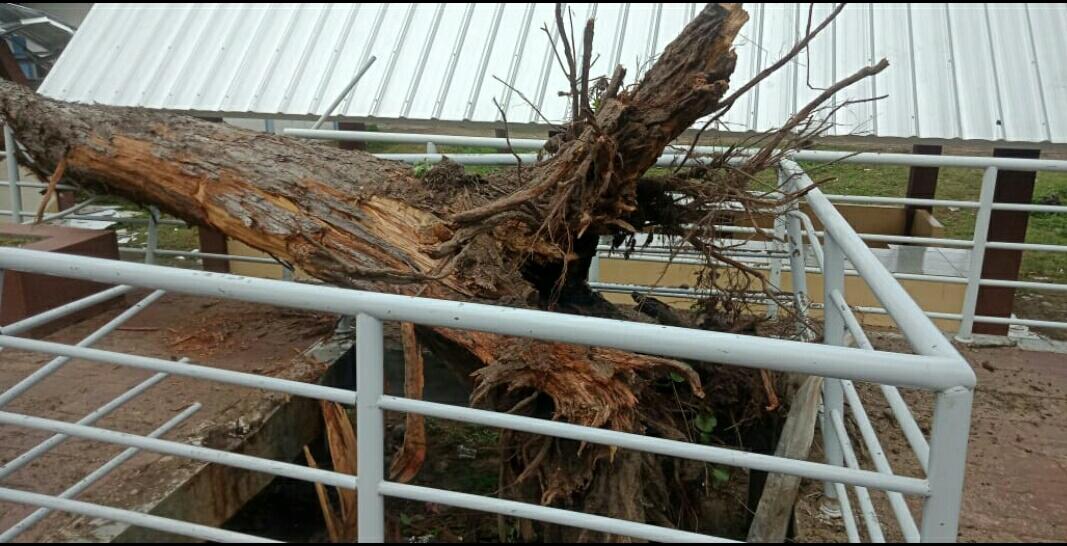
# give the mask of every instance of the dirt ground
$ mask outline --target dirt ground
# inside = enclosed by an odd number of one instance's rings
[[[300,357],[300,353],[334,329],[334,317],[312,315],[256,305],[168,294],[94,347],[175,360],[185,356],[201,364],[304,381],[316,380],[326,368]],[[171,376],[96,424],[102,428],[146,434],[196,401],[204,408],[164,438],[225,449],[254,429],[256,417],[278,404],[283,395]],[[73,422],[152,375],[147,371],[75,360],[5,407],[5,411]],[[122,451],[121,447],[71,439],[3,481],[5,486],[55,495]],[[78,497],[83,500],[133,509],[150,502],[178,468],[199,463],[143,452]],[[6,350],[0,353],[0,389],[12,385],[49,360],[51,356]],[[47,438],[49,433],[0,425],[0,461],[8,461]],[[74,344],[126,307],[116,305],[114,309],[43,338],[51,341]],[[54,514],[23,535],[19,540],[38,540],[75,521],[72,516]],[[0,529],[5,529],[33,511],[32,507],[0,503]],[[126,300],[132,304],[145,294],[132,294]]]
[[[972,365],[978,378],[967,459],[967,471],[959,538],[961,542],[1032,541],[1062,541],[1067,539],[1067,429],[1063,425],[1067,417],[1067,354],[1026,351],[1015,348],[959,348]],[[861,385],[861,396],[895,472],[902,475],[921,476],[922,472],[879,391],[869,385]],[[804,501],[797,508],[799,541],[844,541],[844,530],[840,520],[828,520],[820,514],[821,485],[808,482],[802,493]],[[929,432],[933,397],[926,393],[904,390],[904,395],[924,432]],[[883,493],[871,491],[887,539],[900,541],[901,536]],[[879,349],[906,351],[902,341],[894,336],[877,336],[871,339]],[[922,507],[917,501],[909,500],[917,522]],[[822,457],[819,447],[813,451],[813,461]],[[866,536],[860,521],[861,536]]]

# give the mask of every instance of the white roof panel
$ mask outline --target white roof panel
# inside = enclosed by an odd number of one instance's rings
[[[566,82],[549,45],[557,41],[551,3],[354,4],[96,4],[41,87],[40,93],[64,100],[235,116],[318,117],[372,54],[379,59],[335,115],[349,119],[499,123],[498,100],[512,123],[557,123],[569,115]],[[1058,59],[1067,48],[1067,7],[1061,4],[915,4],[851,4],[801,57],[761,85],[725,117],[729,131],[765,131],[780,123],[827,85],[885,56],[892,64],[885,72],[842,93],[833,104],[885,95],[884,101],[852,103],[836,113],[832,135],[858,134],[905,138],[1066,143],[1067,111],[1053,106],[1067,103],[1067,66]],[[693,16],[700,4],[669,3],[569,4],[579,34],[586,18],[595,16],[594,72],[607,75],[617,62],[626,65],[633,82]],[[795,43],[808,21],[808,4],[746,4],[751,17],[737,42],[738,62],[733,81],[737,86],[780,57]],[[815,20],[825,17],[832,5],[817,5]]]

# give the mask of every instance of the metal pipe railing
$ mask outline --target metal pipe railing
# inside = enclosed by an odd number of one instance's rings
[[[24,504],[101,519],[113,521],[206,541],[225,543],[278,542],[251,535],[224,530],[213,527],[166,518],[129,510],[124,510],[95,504],[8,488],[0,487],[0,501]]]
[[[936,156],[896,153],[850,152],[815,150],[803,150],[790,153],[790,159],[799,162],[910,166],[919,167],[947,167],[984,169],[990,167],[995,167],[1001,170],[1067,172],[1067,161],[1059,160],[940,155]],[[289,136],[316,139],[419,144],[431,143],[461,146],[475,146],[507,149],[507,139],[496,137],[473,137],[435,134],[342,131],[336,130],[313,130],[294,128],[287,128],[282,132]],[[751,155],[757,151],[753,149],[740,149],[721,146],[695,146],[694,153],[701,155],[718,155],[729,153],[743,157]],[[542,139],[512,139],[512,143],[519,142],[514,148],[540,149],[546,141]],[[667,155],[680,157],[689,145],[671,147],[676,153]],[[503,159],[511,154],[498,154]]]
[[[881,385],[882,391],[898,424],[924,471],[926,472],[929,454],[929,445],[914,417],[896,387],[891,385]],[[869,340],[852,310],[846,303],[843,295],[838,291],[832,291],[830,295],[830,300],[837,308],[844,319],[847,328],[857,345],[862,349],[872,351],[876,350]]]
[[[32,429],[94,441],[131,447],[172,456],[212,463],[299,480],[313,482],[348,489],[356,489],[356,476],[284,462],[269,460],[248,455],[132,434],[9,412],[0,410],[0,424]]]
[[[854,490],[868,534],[873,543],[885,543],[885,537],[869,492],[866,488],[856,486]],[[843,421],[841,412],[837,408],[829,411],[829,418],[835,433],[835,437],[839,444],[839,449],[843,454],[847,467],[855,470],[861,468]]]
[[[168,377],[167,373],[158,373],[138,384],[117,397],[78,420],[75,424],[88,426],[111,414],[126,403],[133,399]],[[56,434],[0,466],[0,481],[37,459],[66,440],[68,436],[61,434]],[[187,358],[180,361],[187,362]]]
[[[796,475],[827,482],[827,494],[837,499],[850,540],[860,538],[845,485],[855,487],[860,511],[871,539],[884,538],[867,489],[885,490],[906,538],[954,540],[957,527],[974,373],[817,188],[805,195],[814,217],[825,226],[822,247],[812,219],[794,210],[776,231],[786,234],[797,309],[808,309],[803,243],[805,229],[824,279],[827,302],[824,345],[572,316],[528,310],[373,293],[45,253],[0,247],[0,268],[152,288],[156,290],[217,297],[357,316],[357,372],[360,395],[346,390],[107,351],[0,335],[0,346],[120,365],[356,405],[360,443],[356,477],[142,436],[0,411],[0,424],[13,425],[348,488],[358,489],[360,541],[381,541],[384,537],[384,496],[421,500],[629,535],[650,540],[720,540],[712,537],[539,506],[384,481],[384,411],[398,411],[746,468]],[[383,395],[383,320],[408,321],[427,326],[457,328],[766,369],[824,376],[822,433],[829,462],[809,462],[448,405]],[[936,391],[934,426],[926,457],[913,447],[930,469],[927,479],[893,475],[850,380],[872,381],[893,388],[906,385]],[[863,349],[847,348],[844,334],[859,326],[843,295],[846,258],[868,284],[919,355],[876,352],[862,333],[853,336]],[[872,456],[876,471],[862,470],[844,423],[846,401]],[[925,497],[921,527],[900,513],[902,494]],[[812,183],[795,164],[785,161],[779,175],[793,190],[805,190]],[[65,499],[18,496],[24,502],[61,506],[87,511],[85,504]],[[148,260],[154,253],[154,238],[150,237]],[[902,428],[909,422],[894,409]],[[150,232],[158,225],[153,214]]]
[[[21,189],[19,183],[20,174],[18,164],[16,157],[17,144],[15,140],[13,131],[9,125],[5,124],[3,129],[5,156],[7,171],[7,181],[10,192],[11,209],[9,213],[13,223],[21,223],[22,217],[22,200]]]
[[[497,333],[611,347],[741,365],[768,364],[767,354],[775,354],[771,368],[836,377],[838,370],[854,369],[845,376],[871,378],[892,369],[904,373],[895,378],[913,384],[918,376],[926,388],[941,389],[939,374],[966,382],[968,376],[954,372],[952,359],[864,352],[871,365],[854,371],[855,350],[761,338],[752,348],[747,337],[591,319],[454,302],[445,302],[239,277],[13,249],[0,249],[0,268],[100,279],[166,290],[359,315],[358,379],[362,391],[358,397],[347,391],[339,401],[358,404],[357,419],[361,437],[359,474],[365,485],[360,493],[362,538],[377,539],[384,516],[383,496],[409,494],[376,475],[383,467],[381,411],[404,411],[517,430],[750,468],[790,473],[824,481],[924,496],[930,492],[927,481],[821,463],[799,461],[548,421],[382,395],[382,320],[410,320],[419,324],[475,329]],[[193,365],[177,365],[154,359],[0,335],[0,345],[150,369],[302,395],[331,394],[326,387],[307,385],[298,390],[291,382]],[[15,424],[172,454],[184,453],[181,444],[0,412],[0,423]],[[595,524],[588,518],[528,505],[529,518],[573,517],[585,528]],[[429,494],[440,502],[493,503],[497,500],[438,491]],[[843,251],[836,243],[826,246],[825,263],[840,262],[840,275],[830,276],[843,278]],[[219,458],[219,453],[189,452],[193,459]],[[221,464],[252,465],[251,459],[229,459]],[[332,480],[355,485],[355,477],[331,476]],[[673,536],[669,529],[650,536]],[[815,353],[796,357],[798,351]],[[846,512],[846,496],[840,503]]]
[[[112,319],[77,343],[76,347],[90,347],[127,322],[163,296],[166,292],[157,290],[147,296]],[[71,358],[60,356],[41,367],[27,377],[0,393],[0,408],[5,407],[14,399],[22,394],[47,377],[56,372],[66,364]]]
[[[58,499],[72,499],[125,463],[142,451],[138,448],[130,447],[93,471],[58,495]],[[0,535],[0,543],[10,542],[48,516],[54,510],[43,506],[13,525]],[[202,404],[195,403],[190,406],[148,434],[147,438],[159,438],[181,424],[202,408]]]
[[[208,366],[191,364],[181,364],[168,360],[68,345],[45,341],[0,335],[0,347],[8,347],[21,350],[64,356],[69,359],[74,358],[175,375],[258,389],[262,389],[315,399],[336,402],[344,404],[353,404],[354,396],[352,391],[348,390],[259,375],[216,368]]]
[[[974,383],[973,371],[957,366],[958,354],[903,355],[807,344],[801,342],[638,323],[488,305],[395,295],[164,267],[11,248],[0,248],[0,268],[127,284],[173,292],[234,299],[344,315],[368,314],[386,320],[400,320],[428,326],[465,329],[522,337],[530,337],[580,345],[595,345],[645,353],[652,346],[665,356],[787,372],[813,374],[931,389]],[[857,369],[854,358],[864,358],[866,365]],[[772,362],[766,361],[769,350],[778,353]],[[923,337],[938,335],[936,329]],[[888,282],[896,282],[885,272]]]
[[[479,425],[636,450],[654,454],[679,457],[703,462],[800,476],[819,481],[838,481],[842,483],[923,496],[928,492],[924,480],[894,476],[863,470],[851,471],[829,464],[795,460],[749,452],[685,442],[648,437],[641,435],[576,425],[554,421],[390,396],[382,396],[378,404],[384,410],[410,413]]]

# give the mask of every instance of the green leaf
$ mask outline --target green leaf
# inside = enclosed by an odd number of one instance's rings
[[[676,372],[670,372],[670,379],[676,383],[685,383],[686,379],[680,374]]]
[[[700,432],[710,433],[717,427],[717,418],[712,414],[700,414],[694,420],[694,424]]]
[[[712,468],[712,476],[714,481],[718,484],[724,483],[729,480],[730,476],[729,470],[718,466]]]

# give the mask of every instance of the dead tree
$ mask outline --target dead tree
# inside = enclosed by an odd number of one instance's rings
[[[738,192],[739,183],[707,180],[709,171],[740,181],[773,161],[787,134],[802,139],[811,111],[786,125],[779,136],[765,140],[767,151],[739,170],[713,163],[699,174],[670,180],[643,180],[665,148],[703,116],[718,111],[736,61],[731,45],[748,16],[737,4],[710,4],[695,17],[635,85],[624,87],[621,66],[602,82],[597,102],[590,100],[589,56],[579,59],[568,46],[562,59],[570,74],[575,117],[546,160],[483,177],[467,175],[460,166],[445,162],[418,178],[410,167],[367,154],[180,116],[137,109],[69,104],[45,99],[22,87],[0,82],[0,113],[15,131],[43,180],[60,171],[67,182],[156,206],[195,225],[209,226],[331,284],[358,289],[633,319],[589,289],[585,276],[601,235],[625,237],[650,226],[667,224],[691,244],[706,250],[707,229],[681,230],[682,225],[707,223],[707,213],[699,208],[713,190],[718,200]],[[625,352],[441,328],[419,328],[419,339],[473,375],[473,403],[597,427],[686,439],[685,410],[675,410],[679,389],[692,404],[764,407],[763,381],[745,370],[694,367],[687,363]],[[655,496],[672,493],[644,491],[644,484],[662,479],[648,457],[511,434],[516,455],[503,487],[547,503],[575,503],[605,514],[641,521],[676,524],[675,515],[649,513]],[[701,200],[682,209],[664,196],[681,191]],[[674,378],[669,390],[660,389],[662,378]]]

